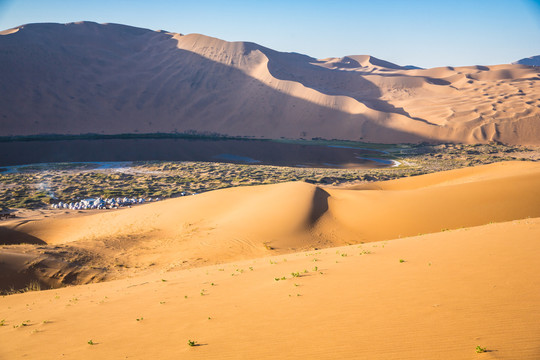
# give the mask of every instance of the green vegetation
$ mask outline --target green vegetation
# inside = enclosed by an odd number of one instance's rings
[[[487,348],[484,347],[483,349],[482,347],[478,345],[475,350],[476,350],[476,353],[480,353],[487,352]]]
[[[41,135],[1,136],[0,138],[0,142],[25,141],[47,141],[70,140],[85,140],[108,139],[187,139],[210,140],[222,139],[237,140],[243,140],[248,141],[253,139],[232,136],[211,132],[198,132],[194,130],[190,130],[182,133],[144,133],[136,134],[132,133],[118,134],[100,134],[92,133],[77,135],[63,135],[59,134]],[[259,141],[264,141],[260,139],[256,139]]]
[[[399,259],[400,264],[401,263],[404,263],[406,261],[403,259]]]
[[[25,292],[34,291],[41,291],[41,285],[36,281],[31,281],[28,285],[24,290]]]
[[[0,205],[9,208],[41,208],[53,202],[73,202],[81,199],[97,197],[123,197],[166,198],[178,196],[183,192],[187,195],[236,186],[270,184],[291,181],[304,181],[315,184],[342,184],[386,180],[508,160],[540,159],[540,151],[521,147],[492,144],[482,145],[464,145],[454,144],[432,145],[401,145],[367,144],[320,140],[320,142],[386,151],[377,157],[394,159],[402,164],[396,167],[372,169],[343,169],[287,167],[204,162],[134,162],[122,169],[96,169],[97,164],[81,163],[60,163],[52,165],[31,165],[19,167],[18,172],[0,172]],[[269,243],[263,244],[267,250],[275,250]]]
[[[10,295],[28,292],[33,291],[41,291],[41,285],[36,281],[31,281],[26,287],[18,289],[13,288],[13,287],[9,289],[0,290],[0,295],[4,296],[5,295]]]
[[[189,340],[188,341],[188,346],[194,347],[192,346],[197,346],[197,341]]]
[[[88,343],[90,345],[94,345],[96,344],[92,341],[94,340],[88,340],[87,344]]]
[[[30,320],[26,320],[24,321],[20,324],[16,325],[13,325],[13,328],[25,327],[30,325]]]

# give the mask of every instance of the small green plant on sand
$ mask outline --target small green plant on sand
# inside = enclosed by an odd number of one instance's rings
[[[94,345],[96,344],[92,341],[94,340],[88,340],[87,344],[88,343],[90,345]]]
[[[298,272],[293,272],[290,274],[294,277],[299,277],[300,275],[300,273]]]
[[[16,325],[13,325],[13,328],[24,327],[29,326],[30,320],[26,320],[24,321],[20,324]]]
[[[188,346],[191,346],[192,347],[197,345],[197,341],[189,340],[188,341]]]
[[[404,263],[406,261],[404,259],[400,259],[399,261],[400,263]]]
[[[0,326],[5,326],[5,319],[1,319],[3,320],[0,320]]]
[[[476,353],[480,353],[487,352],[487,348],[483,347],[482,347],[478,345],[475,350],[476,350]]]

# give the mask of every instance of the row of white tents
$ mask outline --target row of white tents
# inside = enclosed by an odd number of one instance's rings
[[[129,198],[125,197],[121,198],[103,198],[99,197],[94,199],[86,199],[75,202],[60,202],[53,204],[51,204],[51,208],[56,209],[86,210],[95,209],[110,209],[129,206],[140,204],[147,202],[159,201],[161,198]]]

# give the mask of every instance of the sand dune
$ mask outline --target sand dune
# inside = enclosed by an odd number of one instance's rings
[[[0,238],[4,245],[0,254],[0,287],[21,288],[32,279],[43,287],[70,284],[88,284],[0,297],[1,358],[15,359],[32,358],[47,359],[116,359],[179,358],[196,359],[269,358],[352,359],[537,359],[540,355],[539,267],[536,254],[540,251],[540,164],[532,162],[507,162],[345,188],[318,187],[302,182],[225,189],[116,211],[31,217],[11,220],[0,227]],[[476,346],[486,348],[486,353],[476,354]],[[188,346],[188,340],[196,341],[200,346]]]
[[[6,326],[0,328],[3,343],[0,354],[4,358],[145,359],[149,358],[218,359],[247,358],[266,359],[287,358],[334,359],[537,359],[540,355],[539,269],[537,259],[540,243],[540,219],[534,218],[396,240],[256,259],[195,269],[161,273],[118,281],[0,297],[0,308],[9,310],[0,315]],[[489,352],[476,355],[475,346],[485,347]],[[188,347],[187,340],[197,341],[201,346]],[[292,272],[299,272],[301,276],[293,277]]]
[[[19,243],[48,244],[32,251],[34,268],[27,266],[27,281],[36,277],[46,286],[57,286],[67,283],[81,283],[129,276],[133,273],[186,268],[318,248],[385,240],[520,219],[540,217],[540,164],[530,162],[508,162],[371,184],[348,189],[338,188],[323,188],[301,182],[224,189],[193,196],[173,199],[124,210],[6,222],[0,236],[0,242],[10,245],[15,237]],[[3,254],[4,262],[10,264],[9,268],[20,272],[22,259]],[[46,260],[53,256],[55,271],[47,270]],[[77,267],[61,260],[66,258],[78,259]],[[17,246],[6,246],[9,251],[21,252]],[[2,282],[4,288],[17,285]],[[28,249],[23,247],[25,256],[29,255]]]
[[[474,66],[454,68],[410,69],[367,55],[356,55],[318,60],[305,55],[278,52],[253,43],[224,41],[198,34],[185,35],[137,28],[122,25],[82,22],[66,24],[31,24],[2,32],[0,47],[4,50],[0,59],[0,113],[2,120],[1,136],[53,133],[66,134],[102,133],[209,132],[240,136],[304,138],[318,137],[383,142],[449,141],[464,142],[498,141],[514,144],[538,144],[540,104],[537,68],[523,65]]]

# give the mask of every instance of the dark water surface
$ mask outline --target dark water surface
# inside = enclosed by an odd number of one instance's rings
[[[25,141],[0,142],[0,166],[8,166],[41,163],[68,162],[100,162],[145,161],[159,160],[164,161],[205,161],[286,166],[297,166],[331,168],[374,168],[391,166],[393,161],[376,159],[382,152],[374,150],[316,145],[294,144],[274,141],[221,139],[217,140],[197,139],[100,139],[80,140]]]

